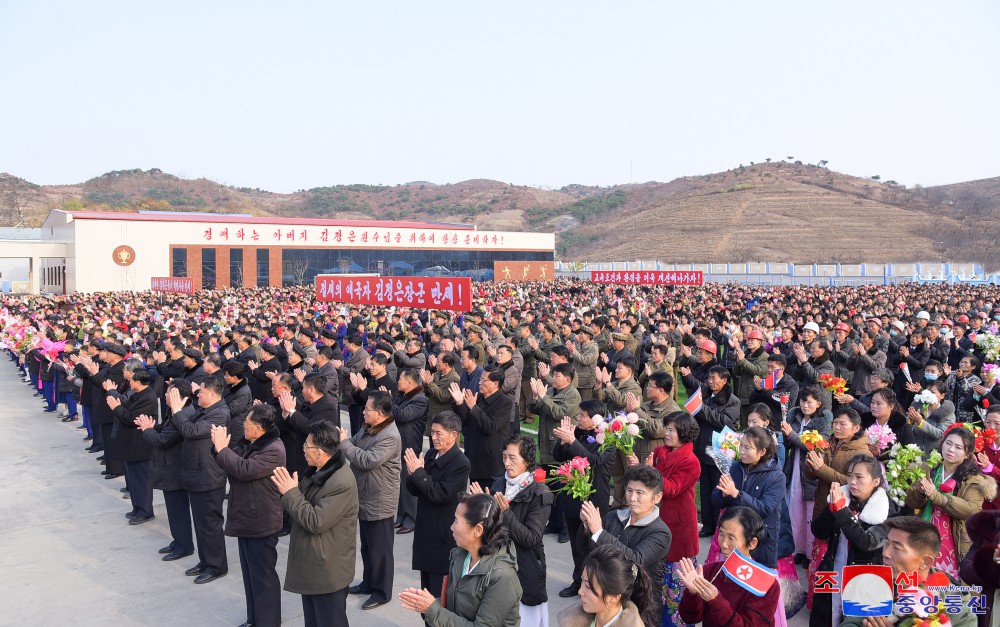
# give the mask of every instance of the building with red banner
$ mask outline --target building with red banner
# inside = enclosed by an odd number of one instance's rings
[[[260,217],[232,214],[153,212],[125,213],[52,210],[40,231],[42,239],[52,249],[44,260],[40,289],[57,293],[132,290],[182,291],[245,286],[312,285],[318,275],[370,275],[401,277],[465,277],[491,279],[495,261],[553,262],[556,237],[551,233],[485,231],[463,224]],[[159,280],[172,278],[190,279],[182,282]]]

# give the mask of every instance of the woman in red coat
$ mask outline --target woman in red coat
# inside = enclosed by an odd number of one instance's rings
[[[665,605],[662,626],[685,625],[677,611],[685,585],[676,574],[677,563],[684,557],[696,562],[699,551],[697,515],[695,500],[695,487],[702,469],[693,449],[693,443],[698,437],[699,427],[694,418],[685,412],[674,412],[664,418],[665,445],[654,450],[652,464],[663,476],[663,498],[660,503],[659,516],[669,528],[672,536],[662,588],[662,601]]]

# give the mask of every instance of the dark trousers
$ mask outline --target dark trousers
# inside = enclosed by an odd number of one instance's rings
[[[106,454],[105,456],[106,470],[109,472],[116,474],[124,474],[124,468],[122,462]],[[102,437],[102,445],[106,447],[111,440],[112,429],[114,425],[110,423],[106,424],[101,424],[100,429]]]
[[[350,434],[353,435],[363,426],[363,415],[364,405],[351,404],[353,405],[348,405],[348,410],[350,426]]]
[[[140,518],[148,518],[153,516],[153,488],[150,480],[151,462],[147,460],[138,462],[124,462],[124,470],[133,512]]]
[[[171,545],[175,554],[191,554],[194,550],[194,543],[192,529],[190,505],[187,492],[183,490],[164,490],[163,494],[172,541]]]
[[[51,412],[56,410],[57,408],[55,392],[55,382],[50,380],[49,381],[43,380],[42,383],[43,388],[42,389],[43,397],[47,404],[46,409]]]
[[[706,465],[702,465],[699,486],[700,484],[700,494],[702,531],[714,533],[720,512],[713,504],[712,499],[712,491],[718,484],[721,478],[721,473],[714,464],[710,466]]]
[[[571,554],[574,565],[571,584],[578,587],[582,584],[582,573],[583,561],[587,554],[585,546],[586,541],[585,532],[580,533],[583,526],[580,517],[566,514],[565,518],[570,541]]]
[[[304,627],[345,627],[349,625],[346,611],[347,587],[332,593],[316,595],[302,595],[302,603],[304,615]]]
[[[190,503],[199,559],[199,565],[216,574],[228,572],[228,566],[223,528],[223,500],[225,487],[204,492],[189,492],[188,496]]]
[[[422,589],[425,589],[435,597],[440,599],[445,574],[431,573],[423,571],[420,571],[420,584]]]
[[[278,539],[276,534],[260,538],[238,538],[239,555],[245,592],[247,609],[247,622],[252,623],[257,627],[279,627],[281,623],[281,584],[276,572],[277,552],[276,547]]]
[[[392,517],[374,521],[359,520],[361,554],[363,562],[363,578],[361,584],[362,588],[370,593],[373,599],[384,602],[391,600],[394,571],[393,549],[394,543],[394,530]]]
[[[417,503],[417,497],[411,493],[406,487],[406,480],[410,474],[405,463],[402,463],[400,473],[401,481],[400,486],[401,486],[395,522],[407,528],[415,528],[416,523]],[[420,451],[414,451],[419,457]]]
[[[87,431],[88,437],[93,439],[95,435],[90,422],[91,416],[91,408],[89,405],[85,405],[81,404],[82,414],[82,419],[83,425]]]

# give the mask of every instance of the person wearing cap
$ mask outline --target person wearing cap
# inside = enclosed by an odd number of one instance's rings
[[[872,316],[866,319],[866,327],[872,332],[875,344],[882,353],[887,353],[889,349],[889,344],[891,339],[889,335],[884,329],[884,325],[882,319],[877,316]]]
[[[204,355],[201,351],[195,348],[185,348],[183,351],[183,361],[185,369],[183,377],[193,383],[200,385],[208,376],[205,372],[203,366]]]
[[[321,331],[320,336],[321,344],[330,348],[332,352],[332,360],[343,361],[343,350],[338,340],[338,333],[334,330],[325,328]]]
[[[839,322],[834,326],[831,341],[832,351],[831,356],[835,369],[835,376],[842,377],[850,383],[852,375],[846,364],[853,353],[854,340],[850,337],[851,329],[845,322]]]
[[[108,445],[108,455],[122,462],[133,511],[126,515],[130,525],[139,525],[153,519],[153,488],[150,479],[150,467],[151,451],[134,422],[142,415],[156,415],[158,400],[151,386],[151,375],[144,367],[130,371],[127,377],[131,394],[120,398],[110,390],[106,401],[115,419]]]
[[[705,383],[710,369],[718,364],[715,358],[717,351],[717,345],[713,340],[702,339],[694,350],[689,346],[682,345],[681,352],[684,359],[680,368],[686,391],[689,398]]]
[[[421,341],[416,338],[406,340],[405,344],[401,342],[397,342],[395,349],[392,354],[393,361],[397,368],[396,378],[398,379],[399,373],[407,369],[423,370],[426,366],[426,356],[423,351],[423,346]]]
[[[240,335],[236,340],[236,347],[237,353],[234,359],[244,365],[248,365],[250,361],[256,361],[260,358],[254,347],[256,337],[254,333],[248,331]]]
[[[735,379],[735,389],[741,405],[740,414],[741,423],[745,423],[750,408],[750,397],[755,387],[755,378],[764,378],[768,371],[767,365],[768,355],[764,348],[764,334],[757,328],[748,330],[745,336],[745,348],[734,340],[732,344],[733,348],[731,352],[734,358],[733,374]]]
[[[915,319],[916,327],[922,329],[923,329],[929,324],[931,319],[929,314],[927,311],[921,310],[916,314]]]
[[[305,359],[307,360],[315,360],[317,348],[315,341],[316,336],[315,331],[309,328],[303,327],[299,329],[296,339],[300,347],[304,349],[306,354]]]
[[[329,346],[324,343],[317,346],[317,352],[315,360],[315,368],[313,372],[324,377],[326,383],[324,391],[338,407],[338,416],[339,414],[339,374],[333,362],[334,358],[334,352],[333,347]]]
[[[634,354],[626,348],[626,342],[629,336],[624,333],[616,331],[610,335],[610,350],[601,353],[600,358],[600,363],[601,367],[610,373],[614,373],[617,366],[618,361]]]
[[[443,311],[437,311],[434,315],[434,322],[432,328],[440,334],[442,338],[454,336],[453,328],[451,324],[449,324],[449,315]]]
[[[597,344],[593,339],[594,329],[582,326],[578,334],[580,344],[578,345],[572,341],[568,340],[564,343],[570,351],[570,359],[576,371],[577,377],[577,388],[582,400],[590,400],[594,398],[594,388],[596,384],[595,370],[599,357],[599,349]]]
[[[803,327],[800,337],[803,344],[808,345],[812,343],[817,337],[820,331],[819,326],[816,322],[808,321]]]
[[[612,338],[611,332],[608,328],[608,318],[604,316],[597,316],[591,321],[590,325],[583,324],[593,330],[594,341],[598,347],[598,351],[602,354],[607,353],[611,350],[612,346],[611,342]]]
[[[468,325],[465,330],[466,340],[465,345],[473,347],[476,349],[478,356],[477,360],[479,365],[485,367],[487,356],[486,348],[483,340],[485,335],[483,329],[476,325]]]
[[[869,327],[860,331],[858,342],[852,348],[852,352],[844,365],[853,373],[849,388],[851,396],[858,398],[872,391],[871,380],[871,375],[877,370],[885,368],[886,360],[886,354],[875,345],[875,332]],[[844,403],[839,398],[838,402]]]
[[[538,378],[538,363],[548,363],[548,354],[541,349],[538,339],[532,333],[531,325],[523,324],[517,328],[517,348],[523,362],[518,400],[518,407],[521,421],[527,423],[533,422],[533,417],[529,407],[532,395],[530,383],[532,378]]]
[[[947,362],[952,371],[958,370],[961,360],[968,356],[972,356],[975,347],[973,342],[968,333],[968,323],[959,321],[967,316],[960,316],[957,322],[954,324],[949,342],[950,346],[949,354]]]

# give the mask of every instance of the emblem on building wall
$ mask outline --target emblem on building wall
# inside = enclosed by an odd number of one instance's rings
[[[134,249],[126,245],[120,245],[113,250],[112,257],[114,262],[118,265],[123,267],[133,265],[135,258],[135,253]]]

